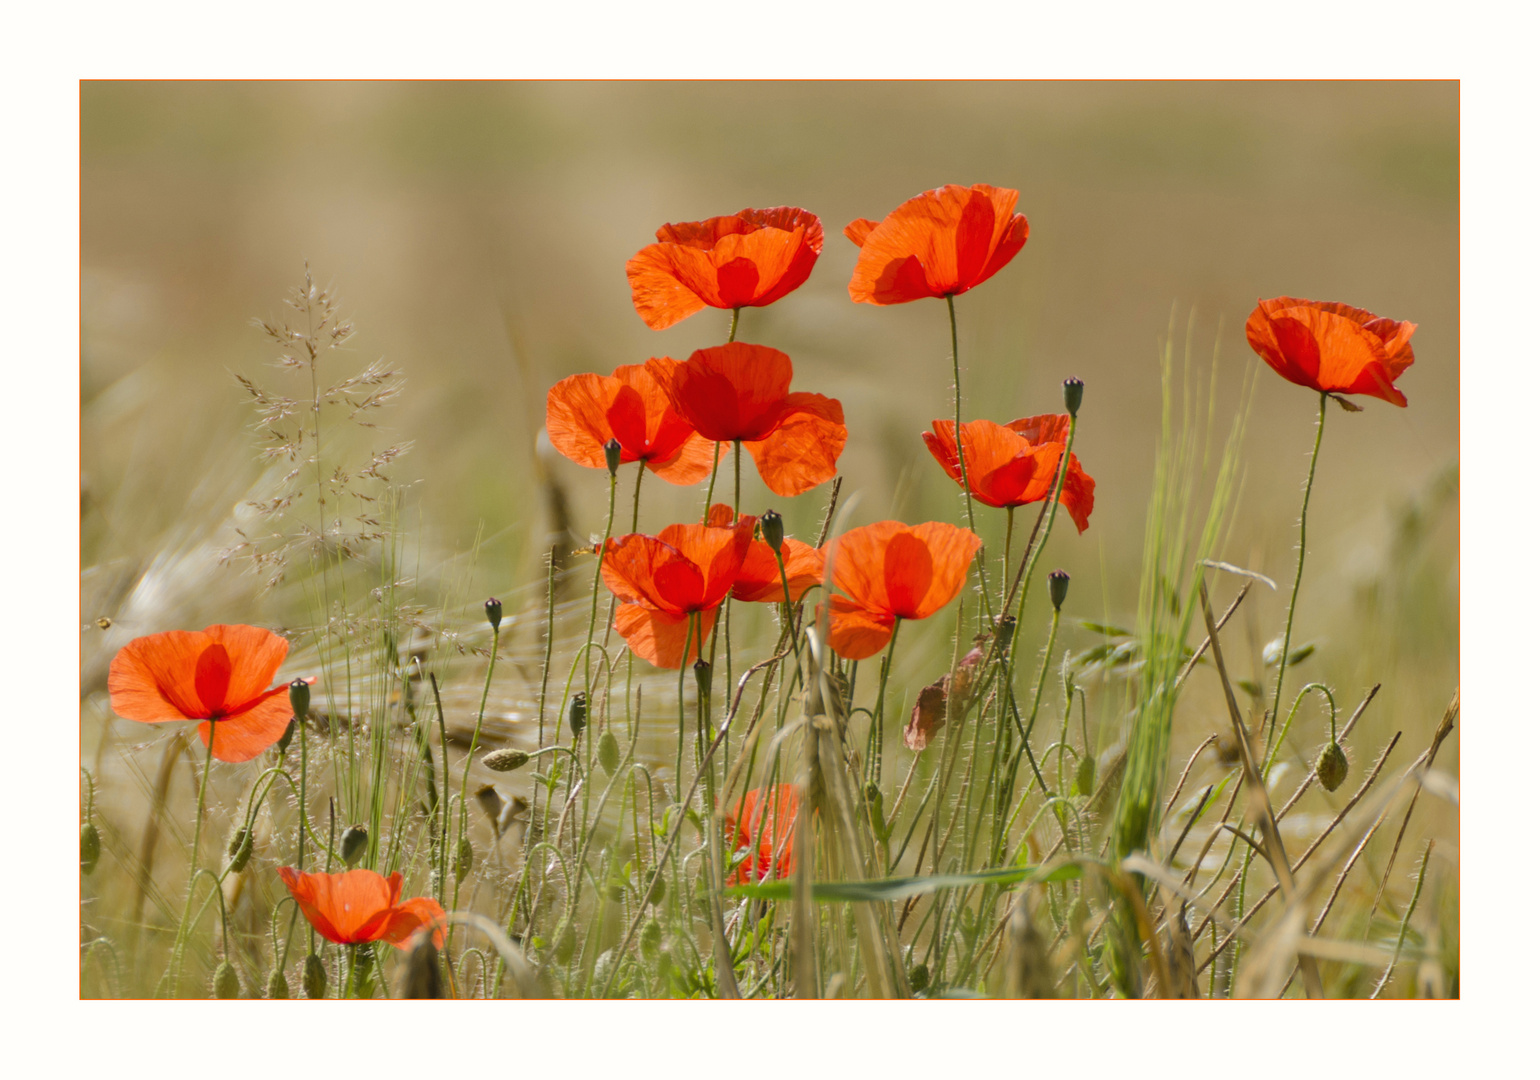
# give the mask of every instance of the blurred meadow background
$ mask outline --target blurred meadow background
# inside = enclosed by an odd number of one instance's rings
[[[1263,681],[1261,650],[1282,628],[1317,398],[1270,373],[1245,343],[1244,321],[1258,299],[1282,294],[1347,303],[1418,324],[1405,411],[1370,399],[1359,415],[1330,410],[1310,511],[1309,553],[1293,640],[1318,646],[1296,677],[1331,684],[1346,714],[1376,681],[1385,684],[1354,740],[1375,750],[1404,730],[1390,765],[1400,769],[1422,751],[1458,683],[1459,91],[1457,83],[308,83],[84,82],[81,89],[81,764],[102,770],[105,736],[150,737],[106,709],[105,666],[130,637],[218,622],[299,623],[296,597],[219,561],[265,488],[251,406],[235,375],[276,386],[275,351],[251,319],[274,317],[308,265],[359,327],[348,348],[357,367],[381,357],[407,380],[368,439],[413,445],[391,468],[420,602],[453,624],[476,626],[485,596],[504,597],[511,648],[534,654],[538,639],[520,640],[520,617],[543,604],[545,551],[576,548],[605,525],[603,477],[538,449],[547,387],[565,376],[689,352],[722,340],[727,314],[709,310],[662,333],[649,330],[633,310],[623,266],[661,224],[784,204],[818,213],[827,232],[824,252],[806,285],[769,309],[745,309],[738,339],[780,347],[797,366],[793,387],[841,399],[851,437],[840,463],[850,522],[960,520],[958,489],[931,460],[918,435],[952,408],[944,305],[856,306],[845,292],[858,250],[839,233],[853,217],[879,218],[924,188],[980,182],[1017,189],[1032,232],[1023,252],[987,286],[958,298],[965,418],[1009,419],[1061,409],[1059,383],[1072,374],[1087,384],[1075,451],[1098,485],[1088,532],[1059,531],[1041,569],[1062,566],[1074,579],[1059,645],[1079,651],[1102,641],[1074,619],[1132,625],[1160,409],[1159,351],[1168,337],[1200,376],[1217,373],[1216,441],[1249,402],[1238,510],[1218,557],[1274,577],[1280,591],[1253,590],[1225,652],[1238,676]],[[1227,722],[1213,673],[1200,671],[1177,713],[1171,768]],[[949,643],[950,617],[918,628],[899,647],[893,683],[912,693],[940,673],[922,659]],[[826,493],[777,501],[747,472],[745,510],[782,509],[792,536],[814,538]],[[1443,800],[1424,800],[1417,832],[1436,839],[1457,899],[1458,817]],[[699,513],[700,491],[648,484],[643,531]],[[1313,700],[1297,736],[1301,767],[1323,737]],[[571,532],[557,537],[551,491],[566,498]],[[1438,765],[1458,776],[1458,726]],[[1188,790],[1213,781],[1221,765],[1205,761]],[[1416,863],[1403,847],[1395,890]],[[993,548],[1001,525],[991,516],[981,529]]]

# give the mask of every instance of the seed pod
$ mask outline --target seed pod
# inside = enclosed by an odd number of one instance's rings
[[[640,937],[640,947],[643,958],[650,964],[657,959],[662,941],[662,928],[656,920],[649,920],[642,930]]]
[[[318,955],[311,953],[306,958],[303,969],[302,978],[302,988],[307,999],[320,999],[325,997],[328,979],[325,967]]]
[[[784,538],[784,524],[781,515],[772,509],[765,512],[760,519],[761,532],[766,543],[771,547],[773,552],[779,552]]]
[[[1315,769],[1317,777],[1326,791],[1333,792],[1343,783],[1348,771],[1348,762],[1341,745],[1333,741],[1326,744],[1319,755]]]
[[[238,998],[241,990],[239,979],[233,966],[226,960],[222,960],[216,968],[212,980],[212,987],[214,995],[217,999],[228,1000]]]
[[[344,832],[341,841],[341,854],[344,861],[349,867],[353,866],[362,858],[368,843],[368,832],[366,826],[359,824],[350,825]]]
[[[1063,393],[1066,409],[1072,419],[1076,417],[1083,399],[1084,385],[1083,381],[1075,377],[1071,377],[1063,381]]]
[[[248,828],[242,827],[232,835],[227,846],[227,854],[229,858],[228,872],[237,874],[243,871],[249,861],[253,848],[252,836]]]
[[[612,477],[616,475],[621,464],[622,446],[614,437],[605,443],[603,447],[607,469]]]
[[[462,837],[458,845],[453,869],[456,880],[463,880],[469,873],[473,864],[473,849],[469,838]]]
[[[279,756],[282,757],[286,752],[292,740],[295,728],[295,719],[291,717],[282,734],[275,745]]]
[[[289,696],[293,717],[302,722],[309,712],[310,690],[309,684],[304,678],[298,678],[289,683]]]
[[[498,630],[502,617],[503,609],[501,601],[496,598],[490,598],[485,601],[484,607],[487,620],[494,630]]]
[[[608,775],[613,775],[619,763],[619,754],[618,741],[612,732],[607,730],[602,733],[598,743],[598,759],[601,766]]]
[[[86,822],[80,828],[80,867],[82,873],[89,875],[93,872],[99,860],[101,846],[99,833],[93,822]]]
[[[1075,782],[1076,793],[1087,797],[1093,792],[1096,772],[1096,763],[1093,756],[1088,752],[1083,754],[1077,767]]]
[[[569,727],[574,737],[577,738],[587,726],[587,718],[588,704],[585,692],[578,692],[573,697],[570,704],[568,717]]]
[[[1067,595],[1070,580],[1070,576],[1061,569],[1057,569],[1048,575],[1049,593],[1055,612],[1059,612]]]
[[[268,978],[266,986],[266,995],[268,999],[289,999],[291,995],[287,979],[281,968],[274,968]]]
[[[693,669],[699,695],[703,698],[709,697],[711,684],[712,665],[702,658],[697,658],[693,665]]]
[[[530,755],[525,751],[513,748],[506,748],[489,753],[482,758],[482,764],[492,771],[503,772],[513,771],[525,765],[530,759]]]

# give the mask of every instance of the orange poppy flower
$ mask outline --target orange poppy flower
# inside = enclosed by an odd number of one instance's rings
[[[374,871],[360,868],[336,874],[313,874],[298,872],[289,867],[279,867],[277,872],[309,922],[321,936],[337,944],[353,945],[384,940],[404,950],[413,934],[422,928],[436,924],[433,935],[434,946],[443,947],[445,912],[435,899],[422,897],[401,902],[402,876],[398,871],[387,878]]]
[[[1025,244],[1030,229],[1024,215],[1012,213],[1020,192],[979,183],[970,188],[949,184],[907,200],[879,223],[860,218],[846,226],[844,234],[862,249],[848,289],[851,300],[885,306],[931,297],[957,296],[990,278],[1008,263]]]
[[[1012,507],[1045,500],[1052,494],[1067,438],[1070,417],[1066,414],[1048,414],[1019,419],[1003,426],[984,419],[963,424],[968,486],[973,497],[992,507]],[[1095,482],[1083,470],[1076,455],[1072,453],[1059,500],[1074,521],[1079,532],[1084,532],[1094,505]],[[921,433],[928,449],[955,482],[962,483],[953,420],[934,420],[932,432]]]
[[[547,399],[546,430],[555,449],[578,464],[592,468],[607,468],[604,445],[614,438],[621,446],[621,464],[640,460],[659,477],[677,485],[693,485],[708,476],[714,463],[715,445],[699,436],[691,424],[674,410],[655,373],[645,365],[621,365],[609,376],[581,374],[564,379],[550,389]],[[652,361],[657,372],[668,373],[678,362],[665,358]]]
[[[666,224],[655,233],[659,242],[645,247],[629,260],[626,268],[635,307],[649,327],[660,331],[709,306],[722,309],[769,305],[795,289],[807,279],[822,249],[823,229],[817,216],[799,208],[778,207],[767,209],[746,209],[733,216],[717,217],[698,222]]]
[[[1325,393],[1369,395],[1405,408],[1408,399],[1392,384],[1415,360],[1409,341],[1417,324],[1391,320],[1348,305],[1279,297],[1260,301],[1246,323],[1248,344],[1280,375],[1291,382]]]
[[[649,367],[667,391],[674,406],[705,439],[717,442],[741,442],[753,458],[764,483],[783,498],[798,495],[833,477],[848,435],[840,402],[818,394],[788,391],[794,369],[787,354],[766,346],[736,342],[696,351],[687,361],[668,368],[661,360],[649,360]]]
[[[853,529],[838,538],[833,554],[833,584],[845,594],[829,599],[829,646],[843,658],[858,660],[874,655],[888,644],[898,619],[923,619],[935,613],[958,595],[966,578],[970,562],[982,542],[971,531],[936,521],[910,527],[893,520]]]
[[[730,886],[772,879],[785,879],[795,873],[797,862],[795,855],[795,833],[800,806],[800,793],[794,784],[777,784],[768,789],[755,789],[745,793],[732,811],[724,813],[727,840],[733,852],[746,848],[750,852],[733,871],[725,883]]]
[[[701,642],[711,631],[719,606],[731,590],[743,562],[751,538],[755,519],[746,515],[735,525],[672,524],[655,536],[632,534],[609,540],[602,557],[601,575],[619,601],[614,626],[636,655],[661,668],[676,669],[699,655]],[[690,634],[690,614],[700,614],[699,634]]]
[[[267,630],[247,625],[213,625],[201,631],[171,631],[133,639],[118,652],[110,665],[108,683],[111,710],[125,719],[148,723],[199,720],[198,735],[207,746],[212,727],[219,724],[212,755],[221,761],[240,762],[252,759],[279,739],[293,715],[285,686],[267,688],[288,652],[289,641]]]
[[[801,599],[809,589],[822,583],[824,574],[824,551],[788,537],[782,540],[781,553],[786,571],[786,588],[782,585],[780,569],[769,543],[762,539],[753,539],[746,550],[744,561],[735,578],[731,593],[734,599],[745,602],[783,602],[788,589],[793,603]],[[708,525],[732,527],[734,523],[732,507],[716,502],[709,508],[707,520]],[[739,515],[738,523],[748,522],[751,529],[760,520],[751,515]]]

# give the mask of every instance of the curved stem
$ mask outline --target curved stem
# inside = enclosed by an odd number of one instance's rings
[[[1268,731],[1268,746],[1272,744],[1273,732],[1276,727],[1284,680],[1288,664],[1293,622],[1303,572],[1306,550],[1306,516],[1323,434],[1328,396],[1322,391],[1320,399],[1317,430],[1301,509],[1299,550],[1295,578],[1286,619],[1285,631]]]

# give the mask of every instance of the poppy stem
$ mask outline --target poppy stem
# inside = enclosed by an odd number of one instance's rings
[[[1304,566],[1306,550],[1306,516],[1322,439],[1328,394],[1321,392],[1316,436],[1305,487],[1300,518],[1300,536],[1296,575],[1287,612],[1282,650],[1279,657],[1279,668],[1268,726],[1267,746],[1271,748],[1279,710],[1285,675],[1288,666],[1292,627]]]
[[[630,532],[634,533],[638,530],[640,492],[646,469],[645,461],[638,460],[637,476],[633,492],[633,511]]]
[[[880,785],[882,773],[884,706],[886,688],[891,670],[897,636],[903,619],[895,616],[893,632],[890,637],[889,645],[884,655],[879,675],[879,685],[872,720],[871,748],[869,752],[869,757],[872,763],[872,780]]]
[[[494,624],[490,656],[475,727],[465,758],[460,796],[459,823],[456,852],[459,844],[465,840],[468,827],[468,812],[466,802],[470,767],[478,746],[498,650],[500,628]],[[451,925],[446,936],[444,950],[447,957],[455,927]],[[458,895],[461,881],[457,878],[454,889],[454,908],[458,910]],[[614,478],[611,477],[611,500],[613,504]]]
[[[1002,615],[1006,611],[1008,603],[1009,581],[1009,563],[1013,534],[1015,505],[1006,506],[1007,516],[1007,521],[1002,559]]]
[[[740,309],[739,307],[733,307],[731,316],[727,343],[731,343],[735,341],[738,326]]]
[[[202,824],[205,810],[207,786],[214,753],[214,744],[217,721],[210,717],[207,752],[200,782],[194,832],[191,850],[191,868],[187,895],[182,916],[179,922],[173,953],[170,984],[170,996],[177,996],[182,961],[188,928],[187,924],[197,883]]]
[[[954,375],[954,433],[956,442],[961,485],[964,493],[966,514],[970,531],[977,535],[973,504],[973,495],[969,485],[961,417],[961,383],[957,323],[953,296],[949,294],[946,298],[950,325],[951,343],[951,356]],[[989,598],[983,552],[981,548],[975,557],[985,612],[991,625],[994,619]]]
[[[679,667],[678,686],[679,721],[676,755],[675,785],[677,794],[682,793],[682,757],[685,726],[684,671],[688,662],[692,642],[696,642],[698,653],[700,645],[696,640],[697,614],[690,613],[687,623],[687,636]],[[682,798],[679,812],[683,812]]]
[[[710,508],[712,504],[716,479],[721,456],[721,443],[717,441],[714,445],[714,456],[712,469],[702,517],[702,524],[706,524],[709,520]]]

